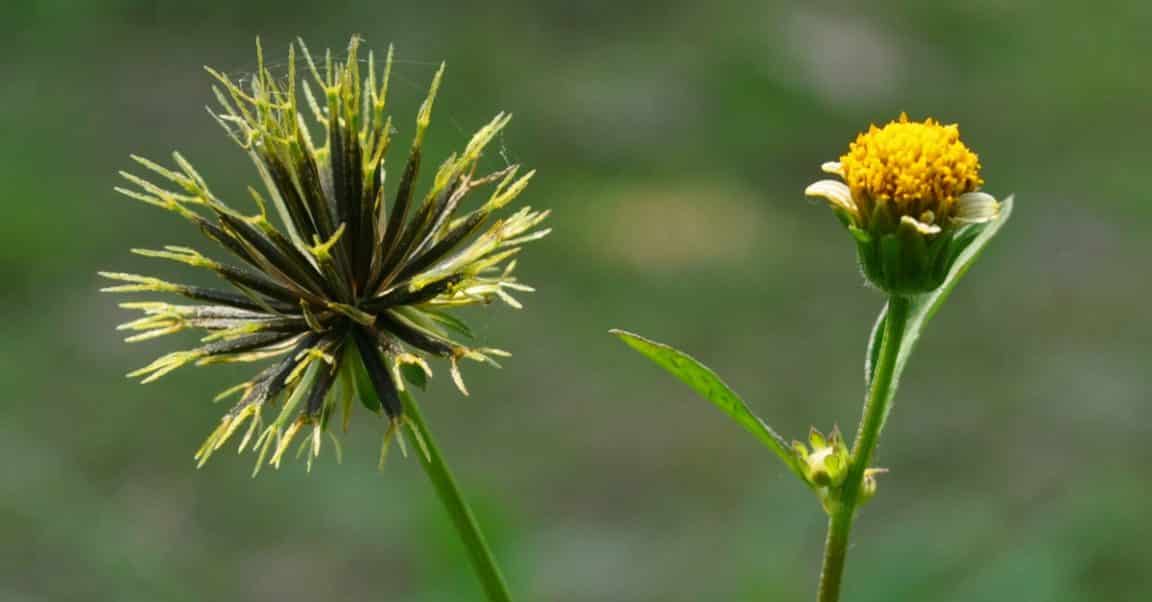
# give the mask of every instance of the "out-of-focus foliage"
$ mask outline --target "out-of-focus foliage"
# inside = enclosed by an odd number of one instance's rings
[[[275,57],[299,34],[318,47],[339,46],[357,31],[376,49],[397,45],[396,91],[411,115],[441,58],[449,65],[429,140],[429,156],[443,156],[500,109],[517,115],[488,158],[493,167],[524,161],[540,169],[524,202],[554,208],[555,233],[521,264],[523,278],[539,287],[522,313],[478,313],[473,323],[514,353],[502,371],[476,371],[466,399],[438,378],[424,397],[427,411],[525,601],[807,600],[816,576],[824,515],[761,446],[679,384],[639,360],[605,331],[620,324],[686,350],[716,370],[788,439],[805,434],[808,424],[855,424],[863,385],[863,343],[882,302],[852,269],[853,244],[803,189],[860,128],[900,114],[956,122],[985,165],[986,191],[1018,197],[1013,222],[932,323],[908,369],[876,463],[893,470],[863,513],[847,576],[854,600],[1148,600],[1150,472],[1152,322],[1146,309],[1152,209],[1144,180],[1152,122],[1152,6],[1145,2],[1056,3],[756,2],[500,2],[470,3],[109,1],[25,0],[0,7],[0,203],[0,312],[0,377],[9,398],[0,428],[0,600],[357,600],[379,595],[411,602],[474,598],[479,590],[415,461],[390,461],[382,475],[374,468],[375,431],[349,432],[344,464],[306,474],[297,464],[253,482],[248,461],[224,456],[197,472],[191,454],[220,414],[204,398],[243,375],[226,369],[190,372],[144,388],[120,377],[159,349],[121,344],[111,326],[127,316],[97,290],[96,269],[146,269],[123,249],[196,241],[181,220],[136,206],[111,192],[130,152],[160,157],[178,148],[238,204],[252,178],[244,159],[200,108],[212,101],[205,63],[240,78],[252,70],[255,35]]]

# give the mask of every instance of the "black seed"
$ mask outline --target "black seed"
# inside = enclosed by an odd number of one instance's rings
[[[468,217],[464,223],[452,230],[439,241],[426,250],[418,254],[407,262],[397,275],[394,281],[402,281],[408,279],[429,267],[436,262],[442,259],[454,250],[456,246],[473,234],[482,226],[488,217],[488,213],[475,213]]]
[[[380,193],[380,173],[382,161],[365,182],[367,186],[362,188],[361,198],[359,231],[353,253],[355,261],[357,290],[362,295],[365,291],[368,278],[370,274],[377,227],[375,205]]]
[[[426,302],[445,292],[463,279],[461,275],[453,275],[431,283],[416,291],[412,291],[402,284],[382,296],[374,298],[363,304],[362,309],[375,313],[385,310],[390,307],[406,305],[414,305]]]
[[[229,340],[215,342],[202,346],[198,350],[210,356],[224,355],[248,352],[274,344],[282,342],[299,335],[298,330],[289,333],[275,332],[265,332],[248,335]]]
[[[195,222],[206,236],[222,245],[239,258],[255,267],[260,267],[256,260],[241,243],[237,240],[229,233],[212,223],[199,216],[192,217]]]
[[[258,375],[256,384],[248,395],[235,407],[231,410],[233,414],[248,405],[263,402],[273,398],[283,390],[287,378],[295,367],[297,363],[296,356],[301,352],[313,346],[319,339],[321,335],[310,333],[302,338],[300,342],[277,363],[267,368]]]
[[[362,362],[385,411],[389,417],[395,419],[403,414],[402,404],[390,371],[384,363],[379,348],[374,341],[375,337],[362,327],[356,327],[351,330],[351,334],[356,342]]]
[[[286,167],[279,157],[275,156],[269,150],[264,150],[261,154],[261,158],[269,173],[287,209],[291,220],[297,231],[305,241],[311,241],[312,237],[318,234],[317,228]]]
[[[298,287],[312,292],[317,295],[323,295],[330,292],[325,289],[322,278],[305,258],[297,252],[294,256],[286,254],[282,248],[275,244],[254,227],[240,219],[220,212],[219,217],[229,230],[250,246],[269,264],[281,272]]]
[[[330,127],[330,146],[334,204],[337,223],[344,223],[346,228],[345,234],[339,244],[348,260],[350,274],[355,282],[359,283],[362,259],[356,253],[363,226],[359,204],[362,200],[362,154],[358,137],[352,132],[345,138],[342,126]]]
[[[454,198],[461,184],[461,180],[457,178],[452,181],[431,203],[427,203],[423,208],[420,216],[416,223],[421,225],[420,229],[404,247],[408,250],[406,255],[402,260],[408,259],[421,252],[433,243],[437,234],[454,211],[458,205],[460,198]]]
[[[403,237],[403,230],[412,198],[414,185],[418,174],[422,155],[420,146],[412,147],[410,155],[397,190],[396,197],[389,218],[383,242],[379,251],[381,259],[381,271],[384,275],[391,271],[392,265],[403,252],[398,246]]]
[[[293,304],[297,303],[303,291],[294,291],[268,278],[261,273],[237,266],[225,265],[221,264],[215,269],[224,277],[234,284],[249,288],[278,300]]]
[[[179,290],[181,294],[192,299],[217,303],[251,311],[264,312],[265,308],[247,297],[231,292],[192,286],[186,286]],[[298,307],[271,299],[266,299],[267,305],[277,311],[288,313],[298,313]]]
[[[323,239],[328,239],[336,230],[334,210],[322,185],[318,166],[310,153],[302,153],[298,156],[295,170],[304,200],[317,227],[317,234]]]
[[[323,402],[328,392],[331,388],[334,382],[342,355],[338,355],[337,365],[333,367],[322,366],[322,368],[308,396],[305,413],[309,416],[314,416],[319,414],[322,408]]]
[[[375,325],[378,330],[394,335],[410,345],[428,353],[445,357],[451,356],[456,348],[456,346],[445,340],[422,331],[397,318],[388,311],[378,315]]]

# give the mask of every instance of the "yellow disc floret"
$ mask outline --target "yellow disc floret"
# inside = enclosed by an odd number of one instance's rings
[[[982,184],[979,157],[960,141],[958,125],[943,125],[929,117],[922,123],[909,121],[905,113],[899,119],[879,128],[873,124],[867,132],[860,133],[840,160],[843,176],[856,202],[866,214],[878,203],[885,203],[897,215],[919,216],[927,212],[938,220],[948,216],[958,196],[978,189]]]

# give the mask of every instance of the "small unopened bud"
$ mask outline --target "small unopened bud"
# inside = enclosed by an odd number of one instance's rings
[[[869,501],[875,496],[877,489],[876,475],[887,473],[889,469],[881,468],[871,468],[865,470],[859,496],[859,504],[863,504]]]
[[[805,477],[810,483],[819,487],[837,487],[842,484],[846,476],[850,458],[848,450],[838,429],[834,429],[828,438],[814,428],[810,431],[809,440],[810,448],[801,442],[794,442],[793,447],[802,463]]]

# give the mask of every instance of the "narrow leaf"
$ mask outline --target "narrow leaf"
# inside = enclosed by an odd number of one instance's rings
[[[872,329],[871,333],[868,340],[868,349],[866,357],[865,370],[865,380],[866,390],[871,387],[871,383],[879,358],[879,354],[884,335],[887,313],[887,304],[881,310]]]
[[[788,443],[761,419],[751,412],[743,400],[724,383],[716,373],[690,356],[674,348],[626,331],[615,329],[610,331],[625,343],[687,384],[706,400],[710,401],[777,454],[788,468],[803,479],[798,462]]]

